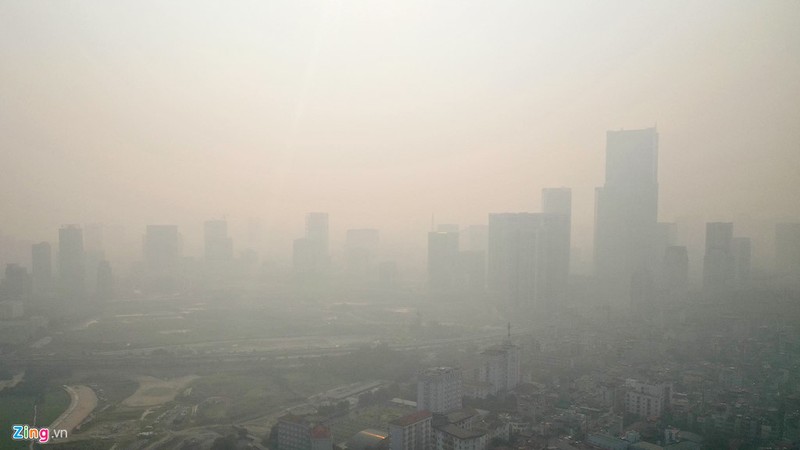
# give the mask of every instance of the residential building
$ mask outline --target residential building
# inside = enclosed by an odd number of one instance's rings
[[[647,383],[632,379],[627,379],[624,385],[625,397],[625,411],[646,418],[654,418],[661,417],[671,404],[673,391],[671,383]]]
[[[431,428],[432,414],[429,410],[422,410],[402,417],[389,422],[389,444],[390,450],[430,450],[432,446],[432,432]]]
[[[418,377],[417,390],[417,410],[427,410],[433,413],[444,413],[461,408],[463,392],[462,389],[462,372],[460,368],[446,367],[438,367],[424,370]]]

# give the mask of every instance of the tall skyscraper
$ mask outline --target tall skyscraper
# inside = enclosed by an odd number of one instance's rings
[[[562,301],[566,294],[568,283],[570,267],[571,241],[571,214],[572,194],[570,188],[544,188],[542,192],[542,202],[544,233],[544,238],[542,242],[542,250],[545,263],[543,269],[543,286],[542,295],[550,302]]]
[[[596,189],[594,257],[595,273],[607,294],[625,305],[630,298],[632,282],[636,271],[652,272],[656,256],[654,248],[658,210],[658,135],[655,129],[607,131],[605,186]],[[639,279],[647,276],[640,274]]]
[[[31,248],[32,262],[32,267],[33,289],[35,293],[40,294],[50,291],[52,287],[52,255],[50,242],[42,242],[41,243],[33,244]]]
[[[86,295],[85,282],[86,278],[85,273],[85,256],[82,229],[76,225],[66,225],[59,228],[59,252],[58,256],[59,266],[60,292],[66,297],[70,299],[83,299]]]
[[[97,269],[99,262],[105,259],[104,240],[104,228],[102,224],[94,223],[83,226],[84,246],[84,262],[86,269],[86,285],[89,289],[93,289],[97,284]]]
[[[459,276],[459,233],[456,231],[433,231],[428,233],[428,278],[429,288],[433,291],[451,291],[456,288]]]
[[[328,271],[330,263],[329,250],[329,218],[327,213],[309,213],[306,217],[305,237],[295,240],[293,244],[293,264],[295,275],[299,280],[308,281],[322,278]]]
[[[204,249],[206,261],[213,262],[227,262],[232,260],[233,256],[233,247],[232,240],[228,235],[228,228],[227,221],[223,220],[211,220],[204,223]]]
[[[489,291],[507,311],[512,312],[517,309],[535,307],[542,297],[542,286],[541,282],[543,271],[542,251],[540,247],[540,235],[542,231],[543,215],[538,213],[503,213],[489,215],[489,227],[487,281]]]
[[[733,231],[733,223],[714,222],[706,224],[706,233],[705,252],[703,268],[703,285],[705,289],[715,290],[730,286],[734,279],[735,269],[735,265],[734,256],[732,251]]]
[[[306,238],[314,242],[320,249],[321,254],[327,259],[329,256],[329,217],[328,213],[314,212],[308,214],[306,218]]]

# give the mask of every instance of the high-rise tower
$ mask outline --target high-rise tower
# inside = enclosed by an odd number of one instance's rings
[[[572,193],[570,188],[544,188],[542,192],[542,211],[544,215],[544,225],[545,230],[542,248],[544,254],[543,295],[545,299],[551,303],[561,301],[566,294],[570,265],[571,241],[571,215]]]
[[[84,298],[86,294],[85,285],[85,256],[83,238],[83,232],[81,228],[75,225],[66,225],[59,228],[59,250],[58,259],[60,286],[61,293],[65,296],[71,299],[80,299]]]
[[[596,189],[594,260],[595,273],[607,293],[624,304],[629,304],[632,279],[651,278],[656,256],[654,247],[656,243],[658,206],[658,135],[655,128],[648,129],[607,131],[605,185]]]

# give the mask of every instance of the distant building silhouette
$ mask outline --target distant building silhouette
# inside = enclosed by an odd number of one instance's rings
[[[16,264],[10,263],[6,265],[4,278],[0,284],[0,299],[16,301],[21,301],[26,300],[30,297],[32,289],[32,279],[26,268]]]
[[[733,223],[713,222],[715,223],[707,223],[706,228],[705,253],[703,267],[703,288],[709,290],[716,290],[728,287],[733,283],[735,270],[735,265],[732,247],[733,235]]]
[[[324,258],[329,258],[329,217],[328,213],[316,212],[308,214],[306,218],[306,238],[314,242],[320,248],[320,252]]]
[[[86,295],[85,254],[84,249],[82,229],[76,225],[66,225],[59,228],[59,252],[58,256],[59,266],[60,293],[67,298],[72,300],[79,299],[85,299]]]
[[[329,249],[329,218],[327,213],[309,213],[306,217],[305,237],[295,240],[293,244],[293,265],[296,278],[301,281],[321,280],[328,272],[330,264]]]
[[[433,291],[453,291],[457,286],[459,275],[459,234],[456,226],[456,231],[432,231],[428,233],[428,280],[429,288]]]
[[[654,246],[656,235],[658,208],[658,135],[655,127],[650,129],[607,131],[605,185],[596,189],[594,256],[595,273],[604,289],[604,294],[625,304],[630,295],[634,273],[640,271],[652,273],[656,258]],[[641,280],[645,275],[636,277]]]
[[[52,268],[52,252],[50,243],[46,242],[33,244],[31,248],[32,264],[33,289],[36,294],[41,294],[49,292],[52,288],[53,273]]]
[[[488,261],[487,281],[490,294],[497,297],[498,302],[510,312],[522,308],[533,308],[542,298],[542,279],[544,271],[542,244],[543,213],[503,213],[489,215]]]
[[[232,240],[228,235],[228,225],[226,220],[209,220],[204,223],[204,253],[206,261],[213,262],[230,262],[233,258],[233,245]]]
[[[97,269],[99,262],[105,259],[104,234],[104,229],[103,225],[96,223],[88,224],[83,227],[84,243],[84,262],[86,269],[86,285],[88,289],[93,289],[97,284]]]
[[[545,299],[551,303],[563,301],[567,290],[570,267],[571,245],[571,223],[572,193],[570,188],[544,188],[542,192],[542,208],[544,224],[544,239],[542,239],[542,249],[544,261],[542,284],[543,282],[542,294]]]
[[[180,269],[182,246],[181,238],[176,225],[148,225],[143,239],[143,250],[145,266],[145,289],[160,292],[174,292],[177,288]]]

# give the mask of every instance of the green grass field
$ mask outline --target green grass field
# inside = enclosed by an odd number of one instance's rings
[[[0,433],[0,449],[28,448],[28,442],[15,442],[11,440],[11,424],[24,424],[33,425],[34,405],[36,401],[36,397],[32,395],[2,395],[0,399]],[[38,405],[36,427],[47,427],[69,406],[70,400],[69,396],[61,386],[55,386],[48,389],[43,398]]]

